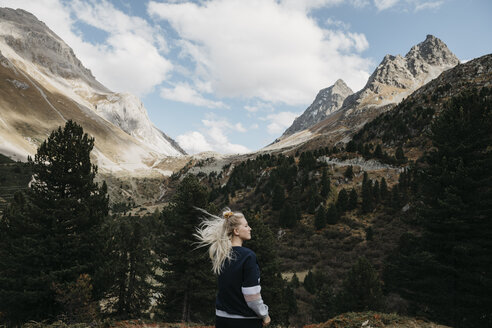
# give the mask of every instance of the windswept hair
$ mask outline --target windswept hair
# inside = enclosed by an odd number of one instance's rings
[[[208,246],[210,259],[212,260],[213,272],[218,275],[221,272],[224,262],[232,259],[232,245],[231,241],[234,229],[240,225],[240,219],[245,217],[241,212],[233,212],[228,208],[223,209],[221,216],[212,215],[203,209],[195,207],[196,209],[205,214],[200,225],[198,226],[194,235],[198,240],[198,247],[203,247]]]

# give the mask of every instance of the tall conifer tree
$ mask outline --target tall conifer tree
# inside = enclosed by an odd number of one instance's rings
[[[350,270],[342,285],[342,289],[337,296],[337,306],[340,312],[346,312],[351,311],[356,312],[372,310],[375,311],[380,310],[383,304],[382,284],[376,271],[369,261],[364,257],[360,257]]]
[[[373,210],[373,206],[374,202],[372,180],[368,178],[368,176],[367,172],[364,172],[363,180],[362,185],[362,212],[365,213],[371,212]]]
[[[152,277],[155,266],[155,257],[152,252],[153,246],[153,231],[151,231],[155,219],[153,216],[139,217],[129,215],[124,217],[116,216],[109,222],[107,227],[109,262],[111,268],[110,273],[110,288],[106,296],[117,316],[123,318],[139,318],[149,307],[153,289],[149,281]]]
[[[89,274],[94,282],[95,296],[100,297],[104,288],[100,283],[99,275],[104,259],[100,234],[101,225],[108,212],[108,201],[106,184],[100,187],[93,181],[98,168],[90,162],[90,153],[94,146],[94,139],[84,133],[82,127],[72,121],[68,121],[63,129],[61,127],[51,133],[48,139],[41,144],[34,159],[28,158],[33,174],[33,180],[25,198],[17,200],[10,211],[1,219],[0,228],[3,237],[0,243],[0,312],[13,321],[19,321],[33,319],[52,319],[61,311],[56,301],[52,285],[56,285],[59,290],[75,282],[81,274]]]
[[[156,252],[160,260],[159,267],[163,272],[162,276],[155,277],[162,285],[158,307],[161,316],[170,321],[195,322],[212,322],[214,315],[215,277],[211,270],[211,265],[208,253],[203,249],[196,249],[196,240],[193,236],[200,221],[200,213],[193,207],[207,208],[208,193],[195,176],[187,174],[181,182],[173,199],[169,206],[164,209],[161,215],[161,227],[160,236],[157,241]],[[203,304],[210,304],[210,306],[203,306]]]
[[[356,191],[355,188],[352,188],[352,189],[349,196],[349,201],[348,205],[350,210],[356,209],[357,208],[358,196]]]

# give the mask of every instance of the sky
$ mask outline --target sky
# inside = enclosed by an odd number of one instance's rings
[[[431,34],[441,39],[462,62],[492,53],[492,1],[488,0],[214,0],[200,1],[176,0],[0,0],[0,7],[22,8],[32,13],[63,39],[99,81],[114,92],[130,92],[140,97],[152,122],[190,154],[212,151],[224,154],[253,152],[269,144],[279,137],[313,101],[319,90],[329,87],[341,77],[354,92],[360,90],[386,54],[404,56],[410,49]]]

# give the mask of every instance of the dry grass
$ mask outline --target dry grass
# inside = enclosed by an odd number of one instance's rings
[[[373,328],[377,327],[398,328],[450,328],[447,326],[439,325],[434,323],[414,318],[400,316],[395,314],[391,314],[372,312],[364,312],[360,313],[346,313],[319,324],[311,324],[303,327],[306,328]]]

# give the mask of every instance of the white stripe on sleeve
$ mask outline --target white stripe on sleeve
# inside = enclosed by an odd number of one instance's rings
[[[241,288],[243,295],[252,295],[257,294],[261,292],[261,286],[259,285],[251,287],[243,287]]]

